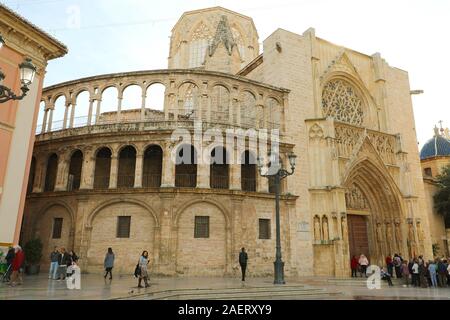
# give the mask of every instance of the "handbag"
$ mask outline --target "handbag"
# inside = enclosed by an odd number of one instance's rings
[[[136,278],[140,276],[141,272],[141,269],[139,265],[139,261],[135,268],[134,275]]]

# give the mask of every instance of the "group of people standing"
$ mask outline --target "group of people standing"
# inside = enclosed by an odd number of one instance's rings
[[[59,248],[54,246],[54,250],[50,254],[50,265],[48,278],[51,279],[60,281],[64,280],[71,275],[72,275],[74,266],[76,266],[78,261],[78,257],[73,250],[67,252],[64,247]]]
[[[7,254],[5,258],[7,265],[7,270],[3,278],[4,282],[9,282],[9,285],[12,286],[21,285],[23,282],[23,274],[24,270],[25,256],[24,252],[20,246],[18,245],[10,247]]]
[[[411,285],[414,287],[420,287],[424,288],[431,287],[450,287],[450,267],[449,260],[443,257],[427,261],[422,256],[416,257],[410,260],[403,259],[401,253],[392,255],[394,256],[388,255],[385,260],[386,266],[380,268],[381,276],[382,279],[388,282],[389,286],[393,286],[392,279],[395,273],[395,278],[403,280],[403,286],[407,287]],[[351,263],[352,277],[357,277],[357,272],[359,271],[362,278],[363,275],[367,277],[366,271],[369,264],[367,257],[362,253],[358,259],[356,256],[352,256]]]

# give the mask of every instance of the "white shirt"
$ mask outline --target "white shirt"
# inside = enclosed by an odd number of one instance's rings
[[[412,269],[414,274],[418,274],[419,273],[418,268],[419,270],[419,267],[417,263],[414,263],[413,267],[412,265]]]

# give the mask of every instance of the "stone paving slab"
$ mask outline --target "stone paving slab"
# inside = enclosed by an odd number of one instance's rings
[[[103,279],[102,275],[96,274],[82,274],[81,290],[68,290],[65,281],[48,280],[45,275],[33,276],[26,276],[23,285],[10,287],[6,284],[0,284],[0,300],[12,299],[17,300],[96,300],[119,299],[183,299],[183,293],[190,299],[282,299],[310,299],[357,300],[370,299],[393,300],[412,299],[416,300],[429,299],[450,299],[450,288],[406,288],[397,284],[393,287],[388,287],[382,281],[382,288],[371,290],[364,286],[364,279],[356,280],[351,278],[341,279],[322,277],[308,277],[297,279],[286,279],[287,284],[281,286],[273,285],[273,278],[248,278],[244,284],[239,279],[227,277],[201,278],[173,277],[163,277],[151,278],[151,287],[144,289],[137,288],[137,280],[131,276],[117,276],[111,281]]]

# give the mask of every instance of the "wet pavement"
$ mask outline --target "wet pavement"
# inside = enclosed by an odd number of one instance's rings
[[[23,284],[15,287],[10,287],[6,284],[0,284],[0,300],[10,299],[21,300],[95,300],[118,299],[240,299],[318,299],[349,300],[430,300],[450,299],[450,288],[406,288],[396,283],[394,287],[389,287],[383,282],[381,289],[367,289],[364,279],[340,279],[316,277],[314,278],[286,279],[287,284],[283,286],[274,286],[271,278],[248,278],[244,285],[239,279],[226,277],[220,278],[156,277],[151,279],[149,288],[137,288],[137,280],[131,276],[116,276],[112,281],[106,280],[99,274],[83,274],[81,281],[81,290],[68,290],[65,281],[49,280],[46,275],[32,276],[25,276]]]

